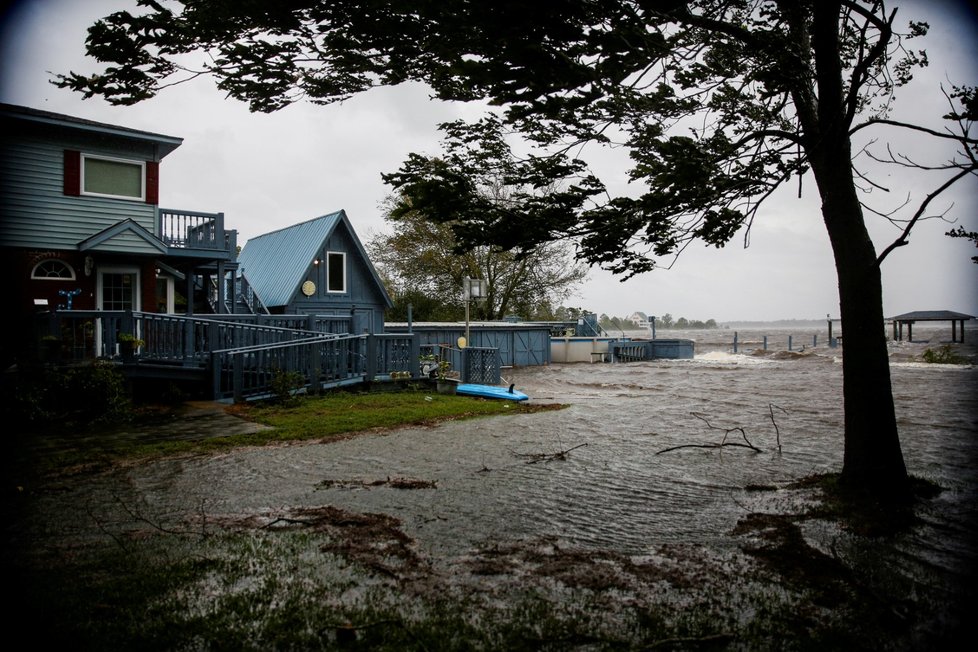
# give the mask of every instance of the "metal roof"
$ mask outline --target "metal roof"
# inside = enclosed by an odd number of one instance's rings
[[[887,318],[892,321],[938,321],[965,320],[974,319],[974,316],[947,310],[937,310],[935,311],[915,311]]]
[[[265,305],[270,307],[287,305],[291,299],[320,247],[329,236],[341,218],[342,210],[250,239],[240,253],[238,259],[240,270]]]

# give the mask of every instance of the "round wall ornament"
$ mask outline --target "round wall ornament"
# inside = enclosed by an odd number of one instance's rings
[[[316,291],[316,286],[314,282],[309,279],[302,284],[301,289],[302,293],[306,296],[312,296]]]

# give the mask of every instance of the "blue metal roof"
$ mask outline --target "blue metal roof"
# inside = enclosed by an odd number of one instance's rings
[[[339,211],[250,239],[239,254],[238,260],[241,271],[266,306],[280,306],[288,304],[318,250],[329,236],[340,220],[343,212]]]

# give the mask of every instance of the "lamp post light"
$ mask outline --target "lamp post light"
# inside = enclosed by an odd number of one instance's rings
[[[464,291],[466,327],[465,336],[465,345],[467,346],[470,340],[470,302],[474,300],[485,300],[487,293],[487,285],[484,279],[476,279],[465,277],[463,287]]]

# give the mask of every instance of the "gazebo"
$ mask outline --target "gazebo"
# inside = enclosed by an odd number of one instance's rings
[[[907,326],[907,340],[912,342],[912,325],[919,321],[951,321],[952,342],[964,342],[964,322],[975,318],[974,316],[947,310],[938,310],[936,311],[916,311],[907,313],[890,318],[893,323],[893,339],[899,341],[903,340],[903,325]],[[957,328],[960,322],[960,340],[958,339]]]

